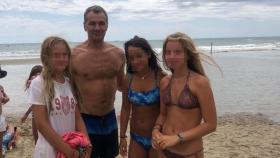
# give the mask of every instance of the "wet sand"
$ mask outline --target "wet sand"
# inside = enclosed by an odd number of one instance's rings
[[[15,65],[30,64],[39,64],[41,62],[40,59],[41,58],[29,58],[25,59],[0,59],[0,63],[3,65]]]

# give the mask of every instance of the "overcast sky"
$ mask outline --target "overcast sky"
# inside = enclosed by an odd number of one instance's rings
[[[0,0],[0,43],[19,43],[40,42],[46,37],[50,35],[56,35],[64,37],[69,41],[80,42],[86,40],[86,34],[83,29],[83,13],[86,8],[95,4],[100,5],[106,9],[109,15],[109,28],[105,39],[111,41],[122,40],[127,40],[136,35],[144,37],[148,39],[164,39],[168,34],[179,31],[184,32],[195,38],[235,37],[275,36],[280,36],[280,0],[192,0],[121,0],[123,1],[111,0],[96,1],[94,0]]]

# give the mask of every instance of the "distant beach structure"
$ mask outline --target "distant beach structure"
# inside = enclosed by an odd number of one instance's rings
[[[210,51],[211,56],[213,52],[212,51],[213,43],[211,41],[210,50]]]

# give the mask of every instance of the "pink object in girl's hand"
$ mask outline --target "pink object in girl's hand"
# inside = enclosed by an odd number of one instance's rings
[[[73,148],[79,150],[79,148],[84,148],[84,149],[90,145],[90,141],[87,139],[83,133],[79,132],[75,131],[77,132],[68,132],[62,136],[63,140]],[[57,152],[57,154],[56,158],[66,158],[65,154],[61,152]]]

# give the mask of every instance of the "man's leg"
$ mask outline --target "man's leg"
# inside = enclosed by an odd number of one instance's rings
[[[119,150],[118,133],[118,129],[114,129],[116,130],[113,130],[110,134],[104,135],[104,147],[102,151],[101,158],[114,158],[119,155]]]

